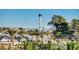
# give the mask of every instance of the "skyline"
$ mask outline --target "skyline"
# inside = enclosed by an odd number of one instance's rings
[[[79,12],[78,14],[79,10],[77,9],[0,9],[0,27],[17,27],[30,28],[39,28],[39,20],[38,15],[39,13],[43,15],[43,24],[44,28],[48,28],[51,27],[46,24],[50,21],[51,21],[51,17],[54,15],[60,15],[67,19],[68,23],[69,22],[72,20],[70,19],[77,18],[79,19]]]

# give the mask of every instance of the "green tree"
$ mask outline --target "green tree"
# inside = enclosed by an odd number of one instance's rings
[[[66,35],[68,31],[68,23],[67,23],[65,18],[59,15],[53,15],[52,19],[48,24],[56,27],[56,30],[54,32],[55,36],[59,38],[61,37],[62,39],[65,35],[66,37]]]
[[[79,19],[72,19],[71,23],[73,28],[73,29],[78,30],[79,30]]]
[[[74,34],[75,39],[79,39],[79,19],[72,19],[71,23],[72,27],[72,28],[74,31],[73,36]]]

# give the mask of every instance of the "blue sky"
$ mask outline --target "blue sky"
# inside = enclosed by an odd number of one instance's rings
[[[38,20],[38,15],[40,12],[43,16],[43,25],[45,28],[50,26],[47,25],[47,23],[52,19],[50,18],[54,15],[61,15],[65,18],[66,18],[68,22],[72,21],[70,20],[74,18],[79,18],[79,10],[77,9],[0,9],[0,27],[17,27],[30,28],[38,28],[39,25],[37,24],[39,23]]]

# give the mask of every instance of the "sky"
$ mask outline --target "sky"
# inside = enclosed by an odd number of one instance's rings
[[[47,25],[50,20],[51,22],[51,17],[54,15],[60,15],[64,17],[66,20],[67,18],[68,23],[69,22],[73,19],[75,18],[79,19],[79,10],[77,9],[0,9],[0,27],[17,27],[30,28],[39,28],[39,24],[38,26],[39,22],[38,13],[39,15],[39,13],[43,15],[42,17],[43,21],[43,26],[44,28],[48,28],[51,27]]]

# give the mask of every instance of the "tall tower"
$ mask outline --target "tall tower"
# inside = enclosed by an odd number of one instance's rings
[[[43,29],[43,25],[42,14],[38,14],[39,20],[39,31],[41,32]]]

